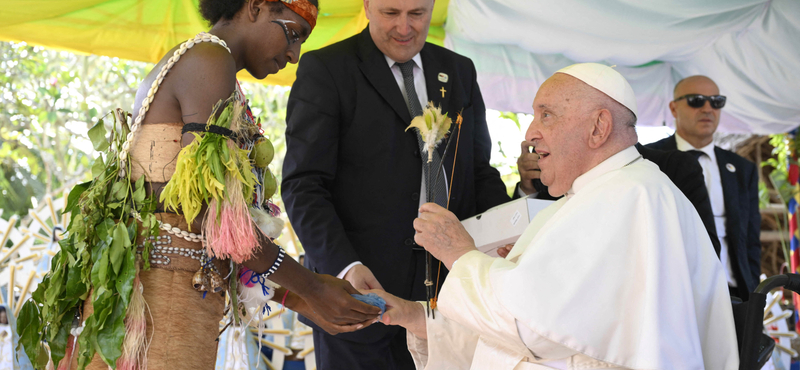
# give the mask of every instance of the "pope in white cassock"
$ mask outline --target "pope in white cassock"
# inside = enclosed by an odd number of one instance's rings
[[[451,270],[441,289],[436,318],[426,317],[424,306],[377,291],[389,306],[382,323],[407,327],[409,349],[420,369],[738,369],[738,351],[730,298],[722,267],[695,208],[654,164],[642,158],[635,148],[636,101],[629,83],[616,71],[598,63],[577,64],[560,70],[542,84],[533,102],[534,118],[526,134],[540,157],[541,178],[553,196],[567,195],[537,215],[506,258],[494,258],[479,252],[455,215],[434,204],[424,204],[414,225],[417,232],[415,239]]]

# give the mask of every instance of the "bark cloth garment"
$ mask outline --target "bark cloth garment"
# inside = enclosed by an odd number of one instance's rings
[[[192,287],[192,278],[201,266],[198,260],[170,254],[170,264],[162,265],[152,263],[150,271],[140,270],[144,298],[150,311],[146,314],[148,339],[152,337],[147,354],[149,369],[213,369],[216,361],[217,343],[225,301],[223,293],[208,293],[204,296]],[[132,163],[132,182],[144,175],[147,181],[166,183],[175,171],[175,161],[181,148],[181,135],[182,123],[158,123],[154,124],[144,124],[134,141],[130,151]],[[182,215],[157,212],[156,216],[160,221],[176,226],[182,230],[190,230]],[[188,241],[173,235],[169,246],[182,248],[203,249],[202,243]],[[106,370],[108,367],[96,353],[87,370]],[[226,277],[230,270],[229,261],[215,261],[214,263],[222,277]],[[87,317],[93,310],[90,298],[84,304],[83,318]],[[78,364],[74,358],[71,368],[76,369]],[[170,235],[162,230],[159,235],[163,236]],[[141,239],[136,242],[141,244]]]

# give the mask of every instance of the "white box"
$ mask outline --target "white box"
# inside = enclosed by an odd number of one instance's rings
[[[522,198],[499,205],[473,217],[463,220],[462,224],[474,240],[477,248],[481,251],[491,256],[498,257],[497,248],[513,243],[520,237],[536,214],[553,203],[554,201],[529,198]]]

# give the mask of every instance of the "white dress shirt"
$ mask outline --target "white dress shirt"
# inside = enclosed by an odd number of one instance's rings
[[[720,173],[713,142],[702,148],[696,148],[682,137],[676,133],[675,137],[678,150],[683,151],[697,150],[703,153],[698,159],[703,171],[706,186],[709,196],[716,229],[718,238],[720,242],[720,259],[725,268],[726,278],[730,287],[737,287],[737,283],[733,275],[732,264],[726,240],[726,229],[725,224],[726,220],[725,205]]]

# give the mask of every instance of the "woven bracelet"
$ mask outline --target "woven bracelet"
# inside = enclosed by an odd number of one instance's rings
[[[279,249],[278,255],[275,261],[269,269],[265,272],[261,274],[262,277],[266,279],[268,276],[272,274],[279,268],[285,257],[285,253],[283,249],[279,246],[278,245]]]

